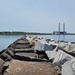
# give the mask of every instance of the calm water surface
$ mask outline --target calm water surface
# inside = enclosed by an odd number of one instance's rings
[[[20,35],[16,36],[4,36],[0,35],[0,50],[1,52],[4,48],[5,49],[12,43],[18,39],[24,36]],[[39,37],[48,38],[48,39],[61,40],[72,42],[75,42],[75,35],[64,35],[66,36],[60,35],[61,36],[55,35],[36,35]]]
[[[14,36],[12,36],[0,35],[0,50],[1,52],[4,48],[5,49],[11,44],[18,39],[22,37],[22,35]]]
[[[75,35],[59,35],[61,36],[57,35],[39,35],[39,37],[50,38],[50,39],[59,40],[67,41],[71,42],[75,42]]]

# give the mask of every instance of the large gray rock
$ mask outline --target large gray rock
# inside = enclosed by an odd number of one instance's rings
[[[46,42],[41,41],[37,41],[35,44],[35,48],[33,49],[41,51],[52,50],[53,48],[54,47],[50,45]]]
[[[15,54],[14,51],[10,50],[8,50],[5,52],[13,58],[14,54]]]
[[[62,65],[62,75],[75,75],[75,58],[73,59],[69,61],[68,61]]]
[[[10,55],[5,52],[3,53],[2,53],[0,57],[5,61],[13,59],[12,58]]]

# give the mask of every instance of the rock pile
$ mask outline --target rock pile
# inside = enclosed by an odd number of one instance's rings
[[[28,61],[30,62],[26,61],[14,60],[12,60],[9,65],[9,68],[5,70],[7,71],[4,72],[4,75],[7,75],[5,74],[10,75],[56,75],[54,71],[54,69],[52,69],[50,64],[43,62],[34,62]]]
[[[35,41],[31,40],[33,39],[29,40],[28,39],[28,38],[24,36],[24,37],[21,38],[17,40],[7,47],[7,49],[6,49],[1,52],[0,53],[0,75],[57,75],[58,72],[57,71],[56,72],[57,68],[55,69],[56,66],[50,66],[52,65],[46,57],[48,56],[44,56],[43,58],[40,58],[40,55],[38,59],[37,57],[38,57],[37,53],[35,53],[34,49]],[[43,55],[45,54],[44,52]],[[42,56],[42,53],[41,54]]]

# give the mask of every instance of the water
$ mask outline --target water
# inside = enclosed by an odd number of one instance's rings
[[[14,36],[12,36],[0,35],[0,50],[1,52],[4,48],[5,49],[11,44],[18,39],[22,37],[22,35]]]
[[[38,35],[36,36],[47,38],[49,39],[60,40],[71,42],[75,42],[75,35]]]
[[[18,39],[22,37],[22,35],[16,36],[4,36],[0,35],[0,50],[1,52],[4,48],[5,49],[12,43]],[[48,39],[61,40],[72,42],[75,42],[75,35],[64,35],[66,36],[60,35],[61,36],[55,35],[36,35],[39,37],[48,38]]]

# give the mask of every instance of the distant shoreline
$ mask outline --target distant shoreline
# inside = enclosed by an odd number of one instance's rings
[[[9,32],[0,32],[0,35],[57,35],[59,34],[47,33],[43,33],[31,32],[11,32],[7,31]],[[75,35],[75,33],[66,33],[68,34],[64,34],[67,35]],[[60,35],[62,35],[61,33]]]

